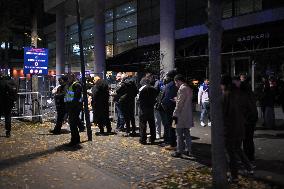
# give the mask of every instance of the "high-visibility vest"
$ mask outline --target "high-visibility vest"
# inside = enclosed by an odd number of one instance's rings
[[[67,90],[64,98],[64,102],[72,102],[75,98],[75,92],[73,90],[73,86],[78,83],[77,81],[75,82],[71,85],[69,86]],[[79,100],[81,103],[82,98],[81,100],[81,96]]]

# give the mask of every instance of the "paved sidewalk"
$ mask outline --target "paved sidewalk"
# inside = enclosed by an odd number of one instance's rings
[[[270,129],[263,128],[262,123],[262,119],[258,121],[254,137],[256,158],[255,165],[256,165],[254,177],[259,180],[263,180],[272,184],[281,185],[284,189],[284,179],[283,181],[284,173],[284,120],[276,120],[276,128]],[[211,136],[211,132],[210,127],[201,127],[198,120],[199,114],[195,111],[195,119],[196,127],[193,128],[191,134],[199,139],[194,141],[193,146],[196,146],[196,154],[200,154],[201,158],[203,159],[202,163],[210,165],[211,161],[210,162]]]
[[[164,177],[173,173],[182,171],[189,167],[200,167],[211,164],[210,156],[211,144],[210,146],[211,134],[210,128],[206,127],[200,127],[198,123],[198,116],[196,113],[195,118],[196,127],[192,128],[191,133],[193,137],[193,152],[196,156],[196,160],[182,159],[171,158],[170,153],[157,145],[140,145],[137,137],[131,138],[122,137],[121,134],[106,136],[95,136],[97,128],[93,128],[93,141],[88,143],[86,133],[81,133],[81,148],[72,151],[62,145],[70,140],[70,135],[66,129],[62,135],[51,135],[47,132],[52,127],[51,123],[47,123],[40,125],[34,125],[22,122],[17,122],[14,124],[11,138],[6,138],[0,135],[0,188],[7,189],[50,189],[57,188],[61,189],[78,188],[96,188],[119,189],[136,188],[141,181],[146,182],[150,182]],[[284,154],[283,150],[284,140],[283,138],[284,130],[260,130],[260,125],[258,125],[258,129],[255,134],[256,152],[256,168],[255,177],[262,180],[284,185],[282,180],[284,167]],[[4,127],[0,127],[0,133],[4,133]],[[0,122],[1,126],[4,122]]]
[[[81,148],[74,150],[64,147],[63,144],[69,141],[70,135],[68,133],[60,135],[53,135],[47,134],[52,124],[32,125],[20,122],[13,126],[12,138],[0,137],[0,189],[10,189],[21,188],[26,189],[75,188],[96,188],[119,189],[136,188],[141,181],[147,182],[161,178],[173,173],[175,171],[181,171],[190,166],[197,167],[202,165],[187,159],[176,159],[171,157],[168,151],[156,145],[148,145],[144,146],[138,143],[138,138],[127,138],[115,135],[105,136],[95,136],[95,129],[92,143],[88,142],[85,133],[80,134],[82,139]],[[1,133],[5,133],[1,127]]]

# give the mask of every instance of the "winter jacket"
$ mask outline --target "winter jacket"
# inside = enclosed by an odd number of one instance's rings
[[[209,102],[209,85],[207,85],[203,83],[199,88],[198,95],[198,104],[204,103],[205,102]]]
[[[179,89],[177,93],[176,107],[173,113],[173,116],[177,117],[177,123],[176,128],[190,128],[194,126],[193,122],[192,103],[192,89],[188,86],[186,84],[182,84]]]
[[[163,108],[166,112],[170,112],[172,113],[174,111],[175,107],[175,103],[173,99],[177,96],[177,92],[178,90],[176,86],[175,85],[174,81],[173,81],[169,82],[169,83],[165,85],[164,92],[163,96],[161,102],[162,100],[162,104]]]
[[[232,89],[226,90],[225,91],[223,95],[223,99],[222,103],[223,107],[223,113],[224,129],[225,139],[230,140],[239,139],[237,140],[242,139],[244,138],[245,128],[245,118],[244,114],[247,110],[248,103],[248,99],[247,95],[246,95],[238,89],[234,87]]]

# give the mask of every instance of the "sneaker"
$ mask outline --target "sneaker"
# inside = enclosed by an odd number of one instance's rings
[[[183,155],[182,154],[178,152],[175,152],[171,154],[172,157],[179,158]]]
[[[161,135],[160,134],[156,134],[156,138],[158,141],[161,137]]]
[[[183,154],[186,156],[190,156],[188,157],[194,156],[190,153],[192,152],[186,151],[185,150]]]
[[[238,182],[238,178],[230,176],[228,179],[228,182],[231,184],[237,184]]]
[[[254,173],[254,171],[252,170],[248,170],[248,174],[251,175],[255,174]]]
[[[208,127],[211,127],[211,122],[208,122]]]
[[[206,125],[202,120],[200,124],[202,127],[205,127]]]

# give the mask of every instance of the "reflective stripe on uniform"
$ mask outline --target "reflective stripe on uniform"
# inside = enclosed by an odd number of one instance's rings
[[[78,82],[74,82],[71,86],[69,86],[66,93],[64,98],[64,102],[71,102],[75,99],[74,95],[75,97],[75,92],[73,90],[73,85],[74,85]],[[81,102],[82,100],[80,97],[79,101]]]

